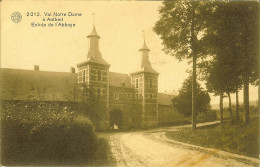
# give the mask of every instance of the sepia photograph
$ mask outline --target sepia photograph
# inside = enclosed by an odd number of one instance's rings
[[[0,158],[0,166],[94,166],[117,167],[260,167],[259,144],[259,68],[259,1],[205,0],[170,0],[166,1],[100,0],[1,0],[0,5]]]

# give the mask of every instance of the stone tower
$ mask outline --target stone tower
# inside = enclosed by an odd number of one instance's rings
[[[131,78],[131,83],[134,88],[138,91],[138,98],[143,101],[142,102],[142,126],[145,128],[150,127],[154,127],[158,125],[158,102],[157,98],[158,94],[158,77],[159,73],[153,69],[149,60],[149,53],[150,49],[147,46],[144,39],[144,43],[143,46],[140,50],[139,48],[141,62],[140,63],[140,69],[130,74]]]
[[[94,25],[92,32],[86,37],[89,38],[89,48],[87,56],[87,60],[78,64],[77,63],[78,73],[78,81],[79,85],[84,85],[91,91],[94,98],[97,103],[97,107],[93,122],[97,130],[104,130],[109,128],[108,117],[109,119],[109,70],[110,64],[109,64],[102,58],[102,54],[99,50],[99,41],[100,37],[97,33]]]

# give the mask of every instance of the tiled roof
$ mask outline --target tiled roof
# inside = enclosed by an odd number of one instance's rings
[[[172,104],[172,100],[175,96],[175,95],[160,93],[158,93],[158,104],[165,105],[171,105]]]
[[[131,74],[140,73],[150,73],[154,74],[159,75],[159,73],[151,67],[145,67],[141,68],[141,69],[131,73]]]
[[[129,75],[127,74],[118,73],[114,72],[109,72],[109,85],[112,86],[122,87],[124,82],[124,86],[130,88],[131,86],[131,79]]]
[[[26,100],[33,96],[39,99],[39,95],[45,99],[45,100],[66,101],[72,96],[70,92],[77,83],[77,74],[74,73],[60,72],[38,71],[30,70],[13,69],[1,68],[0,71],[0,82],[1,80],[0,88],[1,92],[0,99],[5,100]]]
[[[40,71],[30,70],[14,69],[4,68],[0,68],[0,100],[27,100],[33,96],[39,99],[39,94],[42,98],[44,95],[44,100],[49,101],[65,101],[72,100],[73,93],[73,89],[77,84],[77,73],[60,72]],[[109,82],[110,86],[123,87],[123,83],[125,88],[131,88],[131,80],[129,75],[120,73],[110,72],[109,75]],[[161,93],[158,93],[158,104],[169,105],[171,104],[171,99],[175,96]]]

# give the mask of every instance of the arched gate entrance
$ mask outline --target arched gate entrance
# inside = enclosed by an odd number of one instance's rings
[[[110,126],[113,130],[114,129],[114,125],[115,125],[120,129],[122,129],[123,119],[123,112],[119,109],[114,109],[110,111]]]

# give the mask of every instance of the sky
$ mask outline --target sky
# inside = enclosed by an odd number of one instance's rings
[[[69,72],[71,66],[76,67],[76,64],[86,60],[89,42],[87,36],[91,31],[94,23],[100,38],[100,50],[104,59],[110,64],[110,71],[130,74],[137,69],[140,61],[139,49],[142,47],[145,35],[146,44],[150,49],[150,60],[154,69],[160,73],[159,78],[159,92],[176,93],[181,87],[183,82],[188,76],[187,69],[192,67],[185,61],[180,62],[176,59],[166,54],[162,51],[163,47],[160,37],[153,32],[152,28],[159,19],[158,9],[162,2],[160,1],[130,1],[126,2],[118,1],[30,1],[10,1],[6,0],[1,2],[1,68],[33,69],[33,65],[39,65],[41,71],[54,71]],[[45,17],[43,12],[49,12],[66,13],[70,12],[75,13],[81,13],[81,16],[72,16],[56,17],[64,20],[59,23],[75,24],[75,27],[48,27],[48,23],[56,23],[49,21],[43,21],[43,18],[54,18],[53,16]],[[20,12],[22,15],[22,20],[18,23],[12,22],[11,18],[12,12]],[[257,88],[250,86],[250,100],[257,100]],[[38,23],[46,23],[47,27],[32,27],[31,22]],[[211,104],[215,104],[219,102],[219,97],[215,97],[211,94]],[[40,16],[27,16],[27,12],[31,12],[40,13]],[[242,90],[238,98],[242,101]],[[235,97],[233,94],[232,98],[234,102]],[[94,12],[95,18],[92,16]]]

